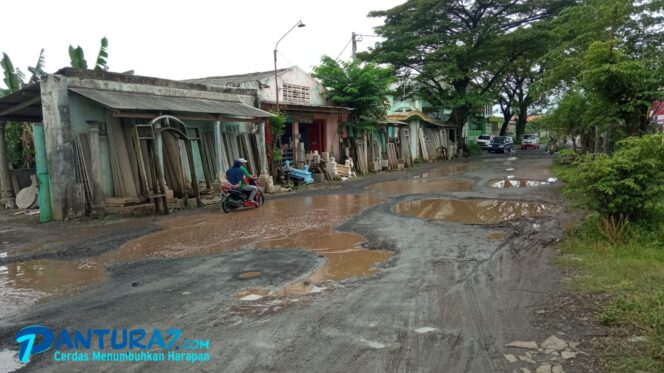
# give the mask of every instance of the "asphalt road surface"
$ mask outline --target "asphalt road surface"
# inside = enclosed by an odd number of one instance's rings
[[[541,362],[532,354],[514,364],[505,359],[512,341],[541,341],[549,335],[533,324],[536,308],[558,292],[561,275],[552,263],[555,242],[561,237],[566,216],[560,205],[560,184],[539,183],[551,177],[552,157],[541,151],[521,151],[511,154],[428,164],[403,172],[375,175],[342,183],[339,187],[268,198],[265,207],[225,214],[217,206],[183,212],[166,217],[38,226],[6,224],[1,237],[7,252],[0,256],[0,367],[30,371],[237,372],[511,372],[520,367],[535,369],[543,363],[566,365],[564,361]],[[116,328],[181,329],[188,338],[209,341],[209,360],[201,362],[54,362],[54,350],[32,356],[30,364],[15,367],[8,357],[19,348],[14,340],[18,330],[34,323],[57,329]]]

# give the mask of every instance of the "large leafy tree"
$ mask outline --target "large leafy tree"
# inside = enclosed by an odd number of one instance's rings
[[[389,87],[394,81],[394,71],[389,68],[380,67],[374,63],[364,63],[356,60],[349,62],[338,62],[328,56],[322,56],[321,64],[313,68],[313,76],[318,79],[327,90],[328,97],[337,104],[355,109],[350,113],[350,121],[356,124],[363,122],[374,122],[383,120],[387,107],[387,97],[390,93]]]
[[[519,34],[518,39],[529,47],[518,58],[514,59],[504,71],[496,88],[497,92],[496,96],[502,112],[504,119],[500,134],[505,135],[507,126],[513,115],[517,115],[516,130],[516,137],[520,140],[526,130],[527,119],[531,106],[542,99],[542,94],[537,89],[536,85],[542,79],[544,70],[541,61],[543,57],[547,52],[552,39],[549,22],[539,22],[531,27],[515,31],[512,38]]]
[[[520,29],[529,27],[535,22],[549,18],[574,1],[568,0],[496,0],[490,1],[468,0],[410,0],[403,4],[385,11],[373,11],[369,15],[375,17],[385,17],[385,23],[376,29],[377,34],[384,38],[365,57],[380,63],[388,63],[395,67],[400,75],[409,75],[418,80],[438,103],[452,109],[452,120],[461,130],[474,107],[484,104],[494,96],[496,86],[500,84],[502,76],[518,58],[528,51],[528,34],[515,32]]]
[[[609,0],[586,0],[564,12],[553,22],[556,39],[555,47],[545,56],[544,63],[547,68],[542,86],[558,97],[559,105],[553,112],[553,118],[569,118],[561,128],[566,128],[569,134],[581,134],[585,150],[589,150],[589,137],[595,137],[594,150],[599,151],[601,141],[605,150],[610,150],[610,145],[622,137],[646,133],[652,129],[649,122],[648,113],[653,101],[661,97],[660,89],[664,85],[662,57],[664,50],[664,36],[661,29],[663,1]]]

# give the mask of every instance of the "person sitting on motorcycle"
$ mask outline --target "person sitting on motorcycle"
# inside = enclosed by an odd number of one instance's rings
[[[234,160],[233,166],[226,171],[226,177],[229,183],[233,185],[234,187],[239,188],[244,178],[244,172],[242,169],[242,163],[238,160]]]
[[[247,160],[243,158],[237,160],[242,163],[240,168],[243,173],[243,177],[240,188],[244,191],[250,191],[250,195],[248,199],[255,204],[258,204],[254,199],[257,193],[258,189],[257,185],[252,185],[251,182],[257,179],[256,176],[250,174],[246,168]]]

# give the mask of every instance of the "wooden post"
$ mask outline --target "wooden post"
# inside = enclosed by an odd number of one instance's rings
[[[166,189],[164,181],[164,178],[162,170],[162,163],[156,159],[157,154],[156,149],[155,139],[150,144],[151,152],[153,156],[153,160],[156,173],[157,183],[159,186],[159,193],[163,194],[162,201],[163,214],[165,215],[169,214],[168,201],[167,203]]]
[[[191,178],[191,184],[194,191],[197,207],[202,207],[203,204],[200,198],[200,193],[198,187],[197,178],[193,158],[193,152],[192,150],[191,141],[185,138],[185,143],[188,161],[190,170]]]

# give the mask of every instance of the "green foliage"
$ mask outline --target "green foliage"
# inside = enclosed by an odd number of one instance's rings
[[[432,103],[452,108],[452,119],[460,129],[464,126],[473,108],[483,105],[494,96],[493,90],[499,84],[504,73],[522,56],[535,49],[538,39],[533,38],[534,32],[524,32],[539,21],[550,18],[572,1],[566,0],[541,1],[537,0],[455,1],[442,0],[410,0],[389,10],[371,12],[370,16],[385,17],[385,24],[376,29],[377,34],[384,38],[365,57],[379,63],[387,63],[393,66],[401,76],[415,78],[428,93]]]
[[[15,69],[11,60],[7,54],[3,52],[3,57],[0,61],[0,65],[2,68],[4,73],[4,77],[3,81],[7,88],[7,93],[15,92],[19,90],[23,84],[16,69]]]
[[[272,174],[276,174],[276,167],[283,159],[283,155],[282,151],[279,147],[280,139],[284,132],[287,124],[287,115],[283,112],[270,111],[276,116],[269,119],[269,130],[271,138],[271,152],[268,153]]]
[[[38,60],[34,67],[28,67],[28,71],[32,74],[29,82],[30,84],[39,82],[40,80],[47,73],[43,69],[45,62],[45,49],[42,48],[40,52]]]
[[[108,71],[107,61],[108,55],[107,51],[108,47],[108,39],[105,37],[103,37],[100,42],[100,48],[96,62],[95,67],[95,71]]]
[[[570,165],[576,162],[579,158],[579,154],[575,151],[571,149],[563,149],[557,154],[556,161],[557,163],[563,165]]]
[[[363,121],[378,121],[383,119],[387,109],[387,97],[390,93],[389,87],[394,81],[394,73],[392,69],[381,67],[373,63],[363,63],[358,61],[346,62],[338,62],[328,56],[322,56],[320,65],[313,68],[313,76],[318,79],[327,90],[327,96],[338,105],[349,107],[355,109],[350,113],[351,122],[359,123]]]
[[[611,142],[622,137],[643,134],[652,131],[647,115],[652,102],[661,97],[659,90],[664,84],[663,71],[664,36],[659,25],[664,21],[662,10],[664,2],[657,0],[644,1],[626,0],[582,0],[575,6],[566,9],[551,22],[554,37],[553,46],[542,61],[546,72],[540,90],[550,92],[559,97],[558,107],[553,114],[557,117],[554,125],[566,134],[592,136],[595,130],[602,131],[609,129],[612,137]]]
[[[271,111],[271,113],[275,115],[275,117],[270,118],[269,126],[270,133],[275,140],[280,138],[283,134],[286,126],[287,118],[286,114],[282,112]]]
[[[610,156],[603,154],[585,157],[577,162],[576,172],[568,174],[564,181],[567,183],[566,190],[573,195],[577,195],[577,200],[581,205],[599,213],[604,217],[625,218],[629,220],[636,220],[644,216],[658,206],[664,195],[664,136],[660,134],[629,138],[619,143],[619,150]]]
[[[575,279],[575,284],[580,290],[594,293],[603,292],[613,296],[598,316],[599,321],[609,325],[629,325],[631,329],[638,328],[637,335],[647,336],[646,342],[609,347],[616,352],[608,355],[614,371],[664,371],[664,291],[661,285],[664,281],[664,211],[660,207],[650,219],[627,225],[620,240],[614,240],[607,237],[602,228],[604,219],[596,215],[591,215],[587,220],[570,231],[558,247],[562,253],[559,262],[564,265],[575,268],[578,275]]]
[[[464,142],[463,144],[464,152],[465,152],[470,156],[476,156],[481,154],[482,153],[482,149],[481,145],[478,144],[473,142],[472,143],[468,143]]]
[[[78,69],[87,69],[88,67],[87,62],[84,56],[84,52],[81,46],[77,46],[75,49],[71,44],[68,50],[70,58],[70,63],[71,67]]]

